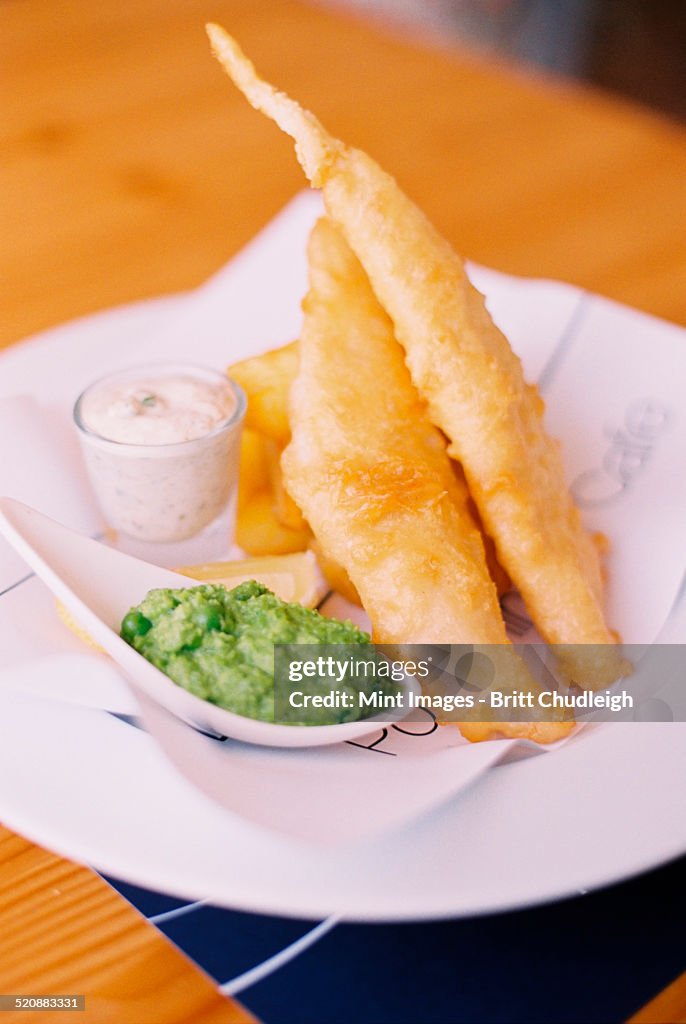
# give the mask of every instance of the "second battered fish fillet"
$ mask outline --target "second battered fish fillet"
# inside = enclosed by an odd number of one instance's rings
[[[370,157],[330,136],[313,114],[260,78],[235,41],[217,25],[207,29],[217,58],[252,105],[272,119],[295,140],[297,156],[311,184],[322,189],[327,210],[362,264],[381,303],[393,321],[397,339],[405,349],[412,380],[429,407],[431,419],[450,439],[450,454],[460,462],[485,529],[494,540],[499,561],[518,588],[542,637],[555,646],[560,665],[570,679],[586,689],[606,686],[629,668],[618,652],[603,615],[601,574],[597,552],[568,493],[558,444],[547,436],[543,423],[544,404],[536,388],[524,381],[521,363],[491,319],[482,296],[470,283],[460,258],[398,186]]]
[[[494,584],[488,573],[481,536],[469,513],[467,490],[454,475],[441,433],[430,423],[425,406],[414,388],[390,322],[373,293],[365,273],[334,225],[321,219],[312,232],[309,245],[310,289],[305,301],[298,374],[291,391],[289,415],[292,437],[281,459],[287,487],[304,514],[324,551],[347,571],[372,622],[374,640],[382,644],[409,643],[489,644],[489,657],[496,662],[499,689],[535,689],[535,685],[507,638]],[[570,730],[569,723],[479,723],[459,724],[469,739],[483,739],[496,732],[551,742]]]

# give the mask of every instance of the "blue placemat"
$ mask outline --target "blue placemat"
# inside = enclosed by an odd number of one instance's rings
[[[189,904],[109,878],[111,884],[220,984],[225,984],[265,1024],[603,1024],[624,1021],[686,968],[684,925],[686,921],[686,857],[663,868],[609,889],[539,908],[472,919],[417,924],[361,925],[326,922],[312,938],[313,922],[242,913],[202,904]]]

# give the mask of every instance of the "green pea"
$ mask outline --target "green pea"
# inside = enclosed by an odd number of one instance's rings
[[[152,622],[148,619],[138,610],[130,611],[124,618],[121,627],[121,636],[130,643],[136,636],[144,636],[152,627]]]
[[[193,619],[194,623],[202,629],[206,631],[220,630],[222,625],[220,613],[218,609],[209,605],[208,607],[198,609],[194,614]]]

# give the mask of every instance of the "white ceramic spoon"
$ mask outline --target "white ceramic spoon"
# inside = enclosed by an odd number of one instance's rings
[[[379,716],[361,721],[326,726],[305,726],[274,724],[237,715],[200,699],[178,686],[121,639],[118,632],[123,617],[131,606],[138,605],[150,589],[197,586],[197,581],[130,556],[70,530],[34,509],[10,498],[0,498],[0,532],[91,636],[119,665],[135,692],[138,688],[177,717],[199,729],[250,743],[282,747],[322,746],[355,739],[379,729]],[[385,713],[382,721],[397,720],[403,715]]]

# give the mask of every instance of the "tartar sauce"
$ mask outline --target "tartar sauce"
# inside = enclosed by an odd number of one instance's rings
[[[238,386],[215,371],[174,365],[125,370],[96,382],[79,397],[74,412],[86,465],[96,495],[110,525],[137,540],[175,543],[196,536],[225,510],[237,485],[239,443],[245,400]]]
[[[209,433],[234,411],[237,402],[225,383],[221,385],[184,375],[157,378],[149,377],[128,383],[106,382],[99,388],[87,391],[81,404],[81,418],[86,427],[103,438],[121,443],[147,445],[171,444],[193,440]]]

